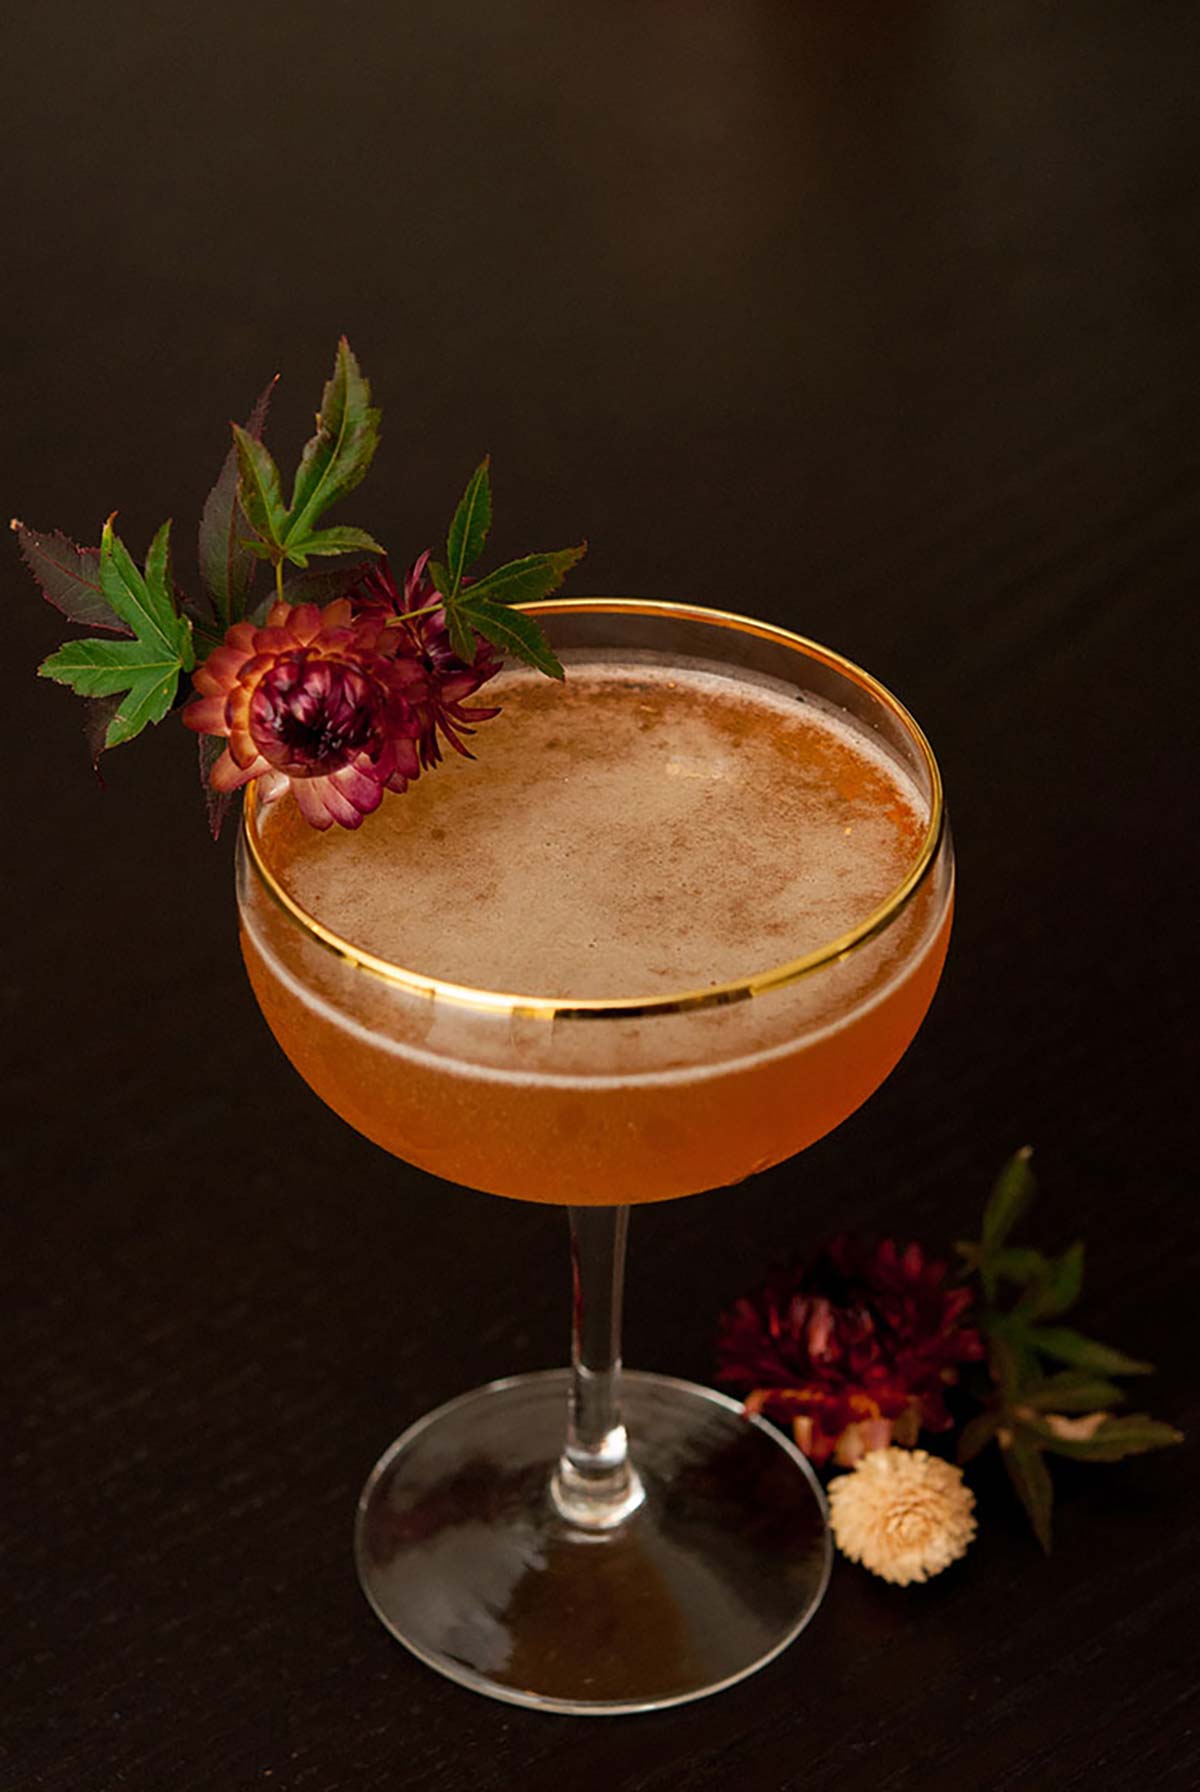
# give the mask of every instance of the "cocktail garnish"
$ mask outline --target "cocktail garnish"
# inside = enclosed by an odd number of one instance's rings
[[[369,385],[343,336],[323,395],[315,432],[304,448],[285,504],[281,474],[262,438],[273,381],[235,437],[204,509],[197,542],[201,595],[182,593],[172,571],[169,521],[158,530],[140,571],[108,519],[98,550],[77,547],[62,533],[42,534],[13,519],[21,552],[48,600],[77,624],[110,632],[67,643],[40,665],[40,675],[68,685],[89,702],[86,732],[94,760],[183,704],[184,723],[201,734],[201,767],[215,836],[233,790],[259,777],[270,796],[290,787],[311,825],[357,827],[388,790],[398,791],[441,761],[440,739],[470,758],[463,737],[499,711],[464,702],[499,670],[503,653],[559,679],[564,672],[536,620],[509,607],[549,596],[586,550],[586,545],[524,557],[474,579],[468,572],[482,554],[491,520],[489,461],[477,466],[450,523],[443,562],[421,554],[397,589],[379,541],[359,527],[322,524],[325,513],[361,483],[378,447],[380,412],[371,406]],[[264,562],[273,570],[273,591],[256,593],[256,576]]]
[[[913,1445],[920,1430],[945,1431],[953,1424],[944,1398],[961,1365],[983,1357],[983,1345],[973,1320],[971,1289],[946,1285],[947,1263],[927,1258],[917,1243],[900,1248],[892,1238],[876,1244],[839,1234],[805,1267],[776,1272],[756,1294],[741,1298],[723,1318],[720,1338],[721,1380],[750,1387],[746,1408],[789,1425],[801,1449],[819,1465],[832,1458],[844,1466],[894,1442]]]
[[[460,754],[471,757],[461,737],[472,732],[474,725],[498,715],[497,707],[466,707],[464,701],[497,673],[502,662],[490,641],[476,638],[469,661],[458,656],[452,646],[446,613],[428,570],[430,551],[426,551],[408,570],[399,589],[392,578],[387,558],[366,567],[351,593],[356,617],[385,623],[391,636],[405,642],[407,651],[415,651],[426,679],[426,694],[421,703],[420,764],[428,769],[441,761],[438,733]]]
[[[263,779],[264,795],[280,794],[289,783],[306,821],[322,830],[334,822],[353,828],[380,804],[385,790],[403,791],[420,773],[417,742],[423,728],[419,710],[428,690],[423,668],[396,633],[377,621],[355,619],[349,598],[339,599],[325,606],[274,604],[263,627],[242,620],[194,673],[194,695],[183,711],[183,723],[202,735],[228,738],[228,745],[212,766],[208,780],[216,792],[231,792],[253,779]]]
[[[1149,1373],[1152,1366],[1058,1323],[1082,1293],[1083,1245],[1078,1242],[1056,1257],[1009,1241],[1036,1193],[1027,1148],[1006,1163],[985,1205],[980,1239],[956,1244],[963,1266],[958,1278],[916,1246],[841,1235],[796,1269],[775,1271],[760,1291],[738,1300],[719,1322],[720,1379],[750,1389],[745,1408],[789,1427],[798,1446],[818,1467],[849,1466],[856,1471],[831,1483],[835,1536],[846,1552],[889,1580],[920,1580],[958,1556],[969,1538],[957,1471],[914,1452],[920,1471],[904,1466],[920,1431],[946,1433],[958,1427],[957,1461],[968,1465],[994,1440],[1043,1550],[1050,1551],[1053,1490],[1047,1456],[1105,1463],[1179,1443],[1182,1432],[1143,1413],[1119,1413],[1127,1394],[1114,1378]],[[906,1544],[921,1543],[916,1555],[907,1555],[901,1504],[931,1477],[949,1501],[941,1522],[950,1528],[940,1540],[933,1506],[926,1526],[915,1509]],[[964,1368],[962,1396],[952,1392]],[[968,1418],[970,1400],[982,1405]]]

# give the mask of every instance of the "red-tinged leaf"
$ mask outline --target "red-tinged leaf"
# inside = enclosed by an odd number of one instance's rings
[[[58,530],[43,534],[28,528],[16,518],[9,525],[17,536],[20,552],[47,600],[71,620],[84,626],[99,627],[125,636],[132,632],[113,609],[102,591],[99,552],[91,548],[81,549]]]
[[[210,777],[213,767],[225,749],[227,744],[224,738],[209,736],[199,736],[198,743],[199,773],[204,794],[208,824],[214,842],[219,837],[236,793],[216,791],[211,786]]]
[[[1003,1449],[1002,1454],[1010,1480],[1029,1518],[1039,1542],[1047,1555],[1051,1552],[1053,1489],[1051,1477],[1038,1446],[1034,1441],[1018,1434]]]
[[[372,564],[369,559],[354,556],[289,576],[283,583],[283,598],[290,604],[313,603],[321,607],[348,593]]]
[[[223,629],[241,618],[246,608],[258,561],[242,544],[251,529],[238,497],[239,465],[236,447],[231,444],[216,482],[205,503],[199,527],[198,554],[201,578],[215,605],[215,611]],[[246,434],[258,442],[262,439],[268,407],[278,375],[260,395],[245,426]]]
[[[104,779],[100,769],[100,758],[108,746],[107,736],[110,726],[114,721],[121,706],[123,696],[119,693],[105,697],[85,699],[84,735],[94,771],[103,789]]]

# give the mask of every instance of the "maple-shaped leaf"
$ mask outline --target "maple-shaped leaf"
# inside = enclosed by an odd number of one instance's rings
[[[204,504],[198,535],[198,556],[201,579],[211,598],[221,633],[245,614],[258,561],[245,544],[251,529],[239,499],[239,461],[236,445],[231,443],[217,480]],[[278,376],[261,393],[244,427],[247,435],[261,443],[271,396]]]
[[[101,584],[99,552],[95,549],[80,548],[60,531],[44,533],[33,530],[14,517],[10,525],[17,538],[20,552],[47,600],[71,620],[84,626],[99,627],[127,636],[130,632],[105,597]]]
[[[233,425],[234,446],[238,467],[238,499],[254,536],[242,544],[250,554],[276,562],[284,557],[284,540],[289,522],[288,510],[283,501],[281,479],[277,465],[266,446],[246,430]]]
[[[468,588],[455,606],[455,617],[496,645],[503,653],[513,656],[546,675],[561,680],[565,677],[564,670],[537,621],[530,615],[478,596],[473,588]],[[466,658],[469,664],[474,657],[474,642]]]
[[[99,557],[101,590],[108,605],[134,638],[113,641],[90,638],[67,643],[39,666],[40,675],[68,685],[87,699],[120,696],[120,704],[105,729],[103,745],[110,748],[134,737],[149,723],[160,721],[172,706],[180,675],[194,666],[191,624],[178,611],[170,560],[170,522],[164,524],[156,534],[147,554],[144,571],[139,571],[112,526],[111,516],[104,527]]]
[[[370,388],[344,335],[340,338],[332,374],[323,391],[316,432],[306,445],[292,487],[288,536],[298,541],[311,534],[318,517],[360,484],[369,467],[379,441],[380,411],[370,406]]]
[[[289,535],[286,546],[288,560],[302,568],[307,566],[309,557],[335,557],[365,551],[382,554],[385,550],[373,537],[361,529],[345,526],[336,526],[296,536]]]
[[[237,500],[250,531],[239,543],[248,556],[267,561],[275,568],[277,596],[282,593],[282,566],[286,562],[305,568],[311,557],[336,557],[361,551],[383,553],[381,545],[367,531],[347,525],[324,529],[316,526],[323,513],[362,482],[378,445],[380,412],[370,406],[370,388],[344,336],[338,346],[332,375],[324,388],[315,434],[306,444],[294,479],[290,504],[284,501],[282,479],[272,454],[250,428],[233,427],[237,474]]]
[[[447,538],[446,568],[452,593],[457,595],[465,573],[478,559],[485,544],[492,513],[490,485],[490,457],[485,457],[473,474],[452,519]]]
[[[464,575],[482,551],[491,520],[490,463],[486,457],[473,473],[448,529],[445,563],[430,559],[428,571],[442,600],[453,651],[469,665],[476,653],[475,632],[504,651],[547,675],[562,679],[565,671],[535,618],[509,608],[515,604],[537,602],[557,589],[570,569],[586,553],[586,542],[574,548],[525,556],[464,585]]]

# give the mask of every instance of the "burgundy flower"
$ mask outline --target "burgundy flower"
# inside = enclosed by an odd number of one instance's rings
[[[815,1462],[854,1463],[868,1450],[915,1442],[920,1430],[943,1431],[953,1423],[945,1403],[945,1390],[957,1380],[957,1365],[984,1355],[979,1333],[964,1320],[973,1298],[968,1287],[944,1287],[947,1265],[926,1260],[918,1244],[909,1244],[902,1252],[891,1238],[873,1246],[843,1235],[833,1239],[807,1268],[775,1273],[759,1293],[739,1300],[722,1319],[719,1341],[720,1379],[750,1389],[746,1409],[790,1424],[798,1446]]]
[[[261,777],[266,795],[278,795],[289,784],[307,821],[323,830],[334,822],[352,829],[381,803],[385,789],[401,791],[421,773],[417,746],[427,694],[424,670],[400,630],[385,628],[381,622],[353,617],[350,602],[344,598],[326,606],[274,604],[263,627],[238,622],[193,675],[196,694],[183,711],[184,724],[202,734],[227,737],[229,743],[209,774],[214,790],[230,791]]]
[[[474,726],[499,714],[498,707],[466,707],[464,701],[500,670],[501,662],[492,645],[476,633],[476,654],[469,666],[454,654],[440,597],[428,573],[428,550],[407,570],[401,590],[396,587],[386,557],[368,567],[350,593],[356,618],[386,623],[409,640],[426,676],[426,694],[419,707],[422,724],[418,742],[421,764],[428,769],[442,761],[439,734],[461,755],[472,757],[461,737],[472,733]],[[397,627],[395,619],[420,611],[428,611]]]

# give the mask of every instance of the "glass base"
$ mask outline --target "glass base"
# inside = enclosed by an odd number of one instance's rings
[[[363,1490],[356,1527],[356,1558],[362,1587],[385,1627],[421,1659],[454,1680],[497,1699],[551,1711],[604,1715],[660,1708],[717,1692],[767,1663],[803,1629],[824,1596],[832,1561],[824,1495],[808,1462],[786,1437],[727,1397],[689,1382],[632,1371],[622,1376],[622,1408],[646,1499],[613,1531],[577,1530],[566,1523],[551,1504],[549,1484],[563,1444],[570,1373],[554,1370],[495,1382],[446,1404],[413,1425],[380,1459]]]

